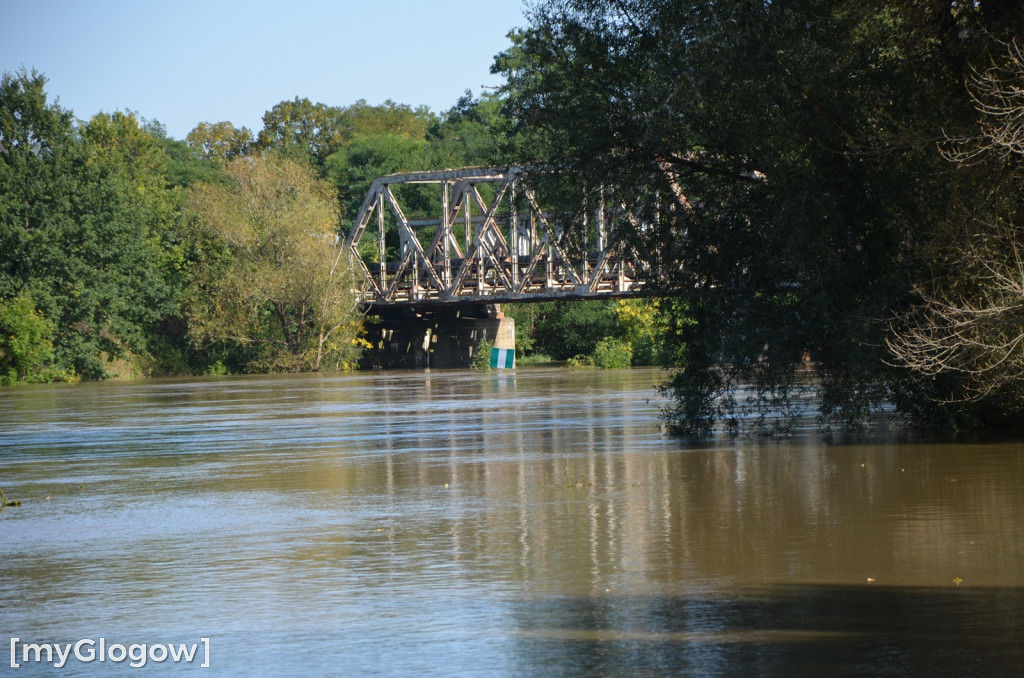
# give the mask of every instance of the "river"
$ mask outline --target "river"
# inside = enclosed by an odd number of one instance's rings
[[[1004,676],[1024,674],[1024,442],[953,443],[906,441],[885,432],[856,442],[827,445],[812,431],[782,441],[718,438],[683,443],[659,432],[658,370],[584,371],[525,369],[512,372],[435,371],[236,377],[54,385],[0,390],[0,488],[22,505],[0,510],[0,670],[6,675],[50,675],[58,670],[23,646],[91,640],[60,669],[61,676],[132,672],[117,646],[148,645],[145,671],[225,675],[542,676]],[[160,644],[196,644],[194,662],[161,660]],[[106,661],[88,660],[104,638]]]

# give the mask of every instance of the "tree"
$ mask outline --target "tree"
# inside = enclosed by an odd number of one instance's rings
[[[436,167],[438,160],[433,157],[432,149],[426,138],[427,125],[435,124],[436,120],[426,108],[412,108],[389,100],[379,106],[371,106],[361,100],[342,111],[341,118],[345,134],[344,143],[323,164],[323,175],[337,187],[346,220],[354,218],[373,180],[379,176],[405,171],[416,171]],[[423,204],[423,198],[418,195],[413,197],[411,205]]]
[[[943,228],[950,171],[936,144],[945,130],[962,130],[974,115],[963,94],[962,77],[969,64],[989,51],[995,37],[1021,30],[1019,14],[993,11],[997,2],[963,3],[892,2],[881,7],[859,3],[766,3],[743,0],[679,3],[662,0],[548,0],[533,7],[529,26],[495,65],[507,78],[508,115],[517,122],[514,153],[581,178],[582,186],[603,187],[610,206],[633,215],[618,235],[651,261],[648,284],[683,300],[687,319],[676,323],[682,347],[680,368],[666,387],[676,404],[667,413],[675,431],[697,433],[749,406],[763,413],[791,409],[793,387],[808,355],[814,360],[823,418],[853,421],[899,389],[917,387],[905,372],[892,368],[885,341],[892,309],[912,302],[912,282],[921,275],[926,246]],[[752,384],[757,395],[747,404],[730,398],[739,384]]]
[[[673,345],[673,337],[669,331],[669,315],[685,316],[685,309],[674,309],[674,299],[644,298],[619,300],[614,307],[616,318],[622,337],[632,348],[633,365],[663,365],[670,362]]]
[[[54,324],[54,373],[98,378],[105,375],[105,361],[116,357],[148,355],[149,328],[176,309],[174,282],[164,236],[173,230],[176,215],[155,141],[131,114],[101,115],[79,130],[71,113],[46,101],[45,76],[23,70],[16,74],[4,74],[0,87],[0,252],[0,301],[29,294],[43,317]]]
[[[437,120],[427,107],[422,106],[415,108],[405,104],[399,104],[389,99],[379,106],[371,106],[364,100],[360,100],[342,111],[341,116],[346,137],[350,140],[363,136],[390,134],[416,139],[423,139],[428,127]]]
[[[230,122],[225,121],[211,124],[207,122],[201,123],[188,133],[186,139],[189,145],[197,149],[202,158],[226,162],[238,157],[248,155],[253,151],[254,141],[252,132],[245,127],[237,128]]]
[[[54,356],[52,340],[55,329],[54,325],[40,314],[29,295],[23,293],[5,302],[0,302],[0,385],[51,381],[59,375],[54,375],[51,366]]]
[[[179,140],[168,137],[165,128],[157,123],[147,123],[143,127],[154,139],[165,155],[164,172],[167,186],[172,189],[181,189],[200,181],[209,181],[219,170],[218,160],[202,156],[201,150],[185,140]]]
[[[960,218],[954,218],[948,235],[938,246],[930,276],[916,286],[919,302],[905,311],[888,339],[888,345],[900,363],[914,371],[937,379],[942,386],[935,396],[944,401],[966,403],[973,413],[990,421],[1018,419],[1024,408],[1024,245],[1020,228],[1024,190],[1024,93],[1019,86],[1024,79],[1024,54],[1017,43],[1006,47],[1005,58],[984,71],[972,73],[967,85],[982,118],[977,135],[949,140],[946,156],[959,173],[970,177],[971,194],[961,203],[964,207]]]
[[[558,360],[564,360],[581,355],[589,356],[602,339],[616,334],[616,325],[614,302],[602,300],[588,301],[550,302],[538,305],[538,314],[535,319],[533,328],[534,350]]]
[[[489,95],[476,100],[468,90],[458,102],[427,130],[427,139],[430,144],[428,166],[435,168],[502,164],[502,148],[507,145],[510,123],[503,113],[503,101],[496,95]]]
[[[392,133],[381,133],[357,137],[347,146],[327,159],[324,170],[326,177],[336,188],[347,220],[354,219],[374,179],[380,176],[405,171],[415,171],[423,169],[427,150],[427,142],[421,138],[414,138]]]
[[[235,159],[224,168],[229,182],[201,184],[193,188],[189,206],[205,244],[206,259],[200,263],[186,306],[190,337],[197,346],[226,345],[235,347],[242,368],[251,371],[294,371],[344,368],[353,365],[359,354],[361,322],[351,265],[337,238],[338,211],[329,187],[318,179],[307,165],[270,152],[260,157]]]
[[[264,128],[259,132],[255,147],[261,151],[272,150],[289,157],[306,160],[320,167],[329,155],[339,149],[350,136],[343,109],[312,102],[306,98],[295,97],[293,101],[282,101],[264,114],[263,119]]]

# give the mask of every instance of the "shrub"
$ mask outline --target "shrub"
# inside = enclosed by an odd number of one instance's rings
[[[0,384],[31,383],[50,381],[60,377],[51,367],[54,356],[52,338],[55,330],[54,324],[37,311],[31,297],[25,293],[0,304]]]
[[[633,356],[633,347],[627,342],[616,338],[608,337],[598,342],[592,355],[592,363],[604,369],[619,369],[631,367]]]
[[[477,346],[473,354],[471,365],[474,370],[481,371],[490,371],[490,357],[493,346],[493,342],[487,341],[481,341]]]

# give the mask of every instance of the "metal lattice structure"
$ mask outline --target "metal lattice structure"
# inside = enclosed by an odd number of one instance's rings
[[[560,220],[542,209],[529,183],[532,174],[524,167],[474,168],[389,175],[374,180],[358,214],[347,242],[364,274],[363,303],[375,306],[413,306],[638,296],[641,292],[635,257],[627,257],[608,238],[610,219],[603,205],[594,211],[594,219]],[[435,210],[440,197],[439,215],[409,219],[399,197],[416,185],[423,185],[413,197],[427,195]]]

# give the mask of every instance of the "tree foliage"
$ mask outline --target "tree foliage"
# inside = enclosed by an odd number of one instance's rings
[[[327,185],[317,179],[310,167],[276,154],[234,160],[224,168],[229,182],[195,185],[189,204],[207,254],[199,265],[186,305],[190,336],[195,344],[232,346],[239,367],[249,371],[295,371],[345,368],[352,365],[359,354],[361,320],[354,297],[352,271],[347,256],[337,240],[338,215],[336,202]]]
[[[590,356],[601,339],[618,334],[613,301],[570,301],[523,304],[509,304],[502,307],[516,320],[517,349],[549,356],[556,360],[565,360],[578,356]]]
[[[530,26],[497,61],[496,68],[507,76],[508,114],[517,122],[517,154],[585,178],[589,186],[600,186],[640,224],[619,234],[651,260],[650,282],[684,300],[688,321],[679,323],[682,367],[667,386],[677,405],[669,413],[671,424],[681,432],[701,432],[745,406],[727,397],[741,383],[755,385],[754,409],[786,411],[797,375],[809,354],[816,368],[824,417],[852,421],[883,399],[921,388],[918,376],[892,367],[885,341],[892,309],[912,302],[913,281],[921,276],[929,245],[947,229],[952,208],[948,183],[960,179],[939,151],[944,130],[956,134],[970,125],[975,115],[963,87],[963,74],[991,52],[994,39],[1021,30],[1021,13],[1000,11],[1006,3],[766,3],[744,0],[680,3],[663,0],[548,0],[533,7]]]
[[[475,165],[500,165],[505,160],[504,149],[509,144],[510,124],[503,110],[504,101],[498,95],[487,95],[477,100],[468,90],[443,116],[431,125],[427,131],[427,139],[430,143],[429,167],[437,169]]]
[[[31,297],[23,293],[9,300],[0,303],[0,385],[51,381],[59,375],[54,375],[51,366],[54,356],[52,338],[55,331],[54,324],[48,320],[37,310]]]
[[[264,128],[258,134],[256,145],[259,150],[273,149],[279,153],[290,157],[307,159],[318,165],[342,145],[345,138],[345,128],[342,109],[296,97],[293,101],[282,101],[264,114],[263,119]]]
[[[369,136],[383,134],[391,134],[411,138],[420,139],[424,137],[429,126],[434,122],[435,118],[428,108],[422,106],[414,108],[406,104],[399,104],[389,99],[379,106],[370,105],[363,99],[342,110],[342,120],[346,138],[351,140],[361,136]]]
[[[325,176],[336,188],[347,221],[353,221],[373,181],[380,176],[405,171],[414,171],[422,169],[427,155],[427,143],[425,139],[399,135],[394,133],[386,132],[377,134],[358,136],[350,145],[328,157],[325,165]]]
[[[388,100],[378,107],[361,100],[350,106],[330,106],[298,97],[268,110],[259,136],[226,122],[200,124],[182,141],[170,139],[160,123],[142,120],[130,112],[100,113],[87,122],[76,121],[71,112],[47,101],[44,76],[24,71],[4,75],[0,103],[0,303],[11,329],[2,348],[5,369],[14,381],[105,376],[112,359],[127,359],[134,371],[174,373],[221,369],[261,370],[329,368],[351,363],[357,350],[358,318],[349,295],[350,271],[334,242],[341,229],[334,205],[358,206],[371,181],[381,174],[471,162],[478,149],[494,147],[475,101],[460,102],[459,120]],[[411,202],[429,210],[440,196],[422,195]],[[263,185],[270,193],[245,195],[243,188]],[[191,226],[184,219],[186,197],[191,189]],[[234,210],[261,202],[260,214]],[[239,235],[247,217],[253,230],[245,239]],[[334,188],[314,180],[316,175],[328,178]],[[493,101],[486,115],[501,116]],[[240,173],[244,167],[255,173],[247,179]]]
[[[255,142],[251,131],[245,127],[237,128],[231,123],[226,121],[215,123],[202,122],[190,131],[186,138],[189,145],[196,149],[203,158],[224,162],[251,154]]]
[[[604,369],[622,369],[631,367],[633,363],[633,347],[629,342],[615,337],[607,337],[600,340],[595,346],[591,357],[593,364]]]
[[[947,140],[945,155],[961,175],[970,178],[968,195],[962,196],[948,229],[934,246],[927,276],[916,285],[917,302],[903,311],[886,342],[898,361],[915,371],[935,378],[946,386],[939,395],[987,421],[1018,419],[1024,406],[1024,310],[1024,242],[1020,229],[1024,191],[1024,90],[1024,53],[1016,43],[1008,45],[1003,55],[994,55],[990,68],[970,74],[969,91],[981,116],[976,134]]]
[[[348,107],[332,106],[297,97],[293,100],[280,102],[263,115],[264,128],[258,134],[254,147],[258,151],[273,150],[280,154],[310,162],[318,168],[323,168],[329,157],[362,138],[387,135],[391,138],[401,138],[423,140],[428,127],[435,119],[425,107],[415,108],[389,100],[378,106],[369,105],[365,100],[360,100]]]
[[[173,229],[176,213],[165,178],[160,173],[162,157],[152,136],[142,130],[132,114],[101,115],[80,129],[69,112],[47,101],[44,76],[24,71],[4,75],[0,87],[0,253],[0,302],[28,294],[48,321],[54,323],[54,373],[98,378],[105,373],[105,360],[123,356],[148,354],[149,329],[174,309],[175,288],[164,236]]]
[[[614,309],[622,340],[631,347],[633,365],[667,365],[672,363],[672,352],[676,347],[675,338],[671,330],[671,317],[685,317],[685,309],[675,308],[677,300],[656,298],[620,299],[615,305]]]

